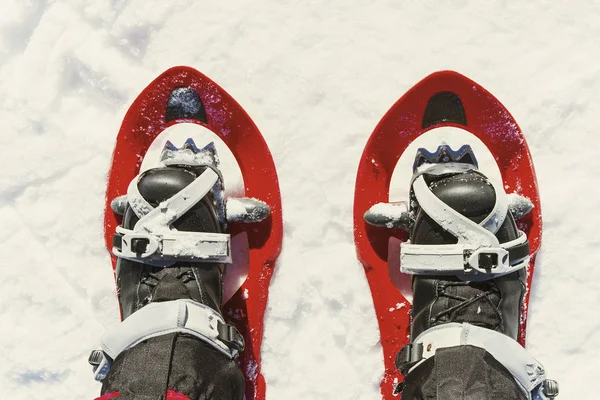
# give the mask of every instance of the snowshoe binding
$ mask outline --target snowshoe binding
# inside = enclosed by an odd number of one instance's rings
[[[454,71],[441,71],[428,76],[414,86],[396,102],[377,124],[366,145],[357,172],[354,206],[354,236],[357,255],[368,280],[378,321],[385,366],[381,387],[382,398],[386,400],[397,399],[404,375],[396,367],[396,359],[404,371],[413,367],[406,360],[420,359],[419,350],[409,359],[405,352],[397,357],[399,350],[418,342],[423,335],[446,326],[468,324],[477,332],[483,330],[514,347],[525,346],[528,305],[536,255],[541,245],[542,216],[534,166],[525,138],[513,117],[494,96],[477,83]],[[452,140],[456,135],[476,137],[487,147],[496,163],[502,182],[494,183],[477,169],[477,161],[471,147],[463,146],[456,150],[446,145],[432,151],[420,149],[414,162],[414,176],[410,183],[411,192],[407,202],[390,202],[390,185],[399,160],[410,144],[421,136],[435,130],[440,137]],[[535,365],[531,364],[536,384],[545,380],[537,377]]]
[[[543,367],[518,344],[520,313],[526,289],[526,267],[529,263],[529,245],[526,234],[516,227],[513,209],[519,218],[528,213],[533,205],[527,198],[517,195],[507,196],[501,184],[495,183],[479,171],[476,158],[470,146],[466,145],[455,151],[443,144],[435,152],[419,149],[414,163],[409,202],[375,206],[365,213],[365,220],[374,225],[400,227],[409,230],[409,240],[401,244],[401,272],[412,275],[413,303],[411,313],[410,343],[402,348],[396,357],[396,366],[404,375],[408,375],[436,354],[437,350],[459,346],[472,346],[483,349],[508,370],[528,400],[554,397],[557,393],[556,382],[547,380]],[[396,387],[399,393],[408,378]],[[395,209],[399,210],[385,214],[380,211]]]
[[[212,143],[201,149],[197,148],[193,140],[189,138],[181,149],[168,142],[160,156],[160,166],[143,172],[131,181],[127,194],[114,199],[111,203],[114,212],[123,215],[122,225],[118,226],[113,238],[113,254],[118,257],[116,275],[119,300],[123,323],[103,336],[103,351],[93,353],[97,381],[104,379],[112,361],[123,351],[149,338],[175,332],[196,336],[233,360],[244,348],[244,338],[235,327],[225,322],[221,311],[223,272],[226,264],[231,263],[231,248],[223,183],[216,151]],[[230,200],[235,210],[244,209],[244,213],[234,212],[234,219],[249,222],[260,222],[270,215],[268,204],[254,199],[237,198]]]
[[[106,248],[110,253],[116,277],[122,322],[103,337],[102,350],[93,352],[89,362],[94,365],[96,378],[103,379],[115,359],[122,352],[144,343],[145,338],[165,338],[164,332],[181,332],[215,350],[218,357],[235,362],[243,374],[241,389],[247,399],[262,400],[265,395],[265,383],[260,371],[260,348],[270,279],[281,248],[282,229],[281,204],[277,175],[269,150],[260,132],[239,104],[217,84],[190,67],[173,67],[159,76],[134,101],[126,115],[117,138],[108,178],[104,223]],[[142,161],[153,141],[166,129],[183,123],[199,125],[211,131],[228,147],[240,168],[244,185],[244,197],[225,199],[219,161],[213,144],[199,149],[191,138],[180,147],[167,142],[155,168],[140,172]],[[230,287],[224,277],[233,266],[235,284]]]

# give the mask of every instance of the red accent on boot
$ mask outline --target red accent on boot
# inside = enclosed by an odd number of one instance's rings
[[[166,400],[191,400],[187,396],[181,393],[176,392],[172,390],[168,390]]]
[[[120,396],[120,392],[112,392],[114,393],[109,393],[95,399],[96,400],[106,400],[118,398]]]

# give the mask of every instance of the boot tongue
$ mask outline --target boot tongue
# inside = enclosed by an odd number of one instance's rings
[[[439,296],[443,298],[444,308],[448,309],[453,307],[457,307],[455,310],[442,317],[439,318],[438,323],[451,322],[463,323],[464,322],[494,330],[498,329],[501,325],[502,321],[498,308],[500,301],[500,293],[496,285],[489,282],[474,283],[454,282],[445,282],[440,285],[444,293]],[[474,301],[470,304],[459,305],[465,301],[460,299],[474,299],[480,297],[482,298]]]

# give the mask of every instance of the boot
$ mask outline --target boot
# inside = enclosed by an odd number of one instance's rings
[[[181,393],[191,400],[208,398],[239,399],[243,398],[244,378],[234,361],[244,346],[243,338],[233,326],[225,323],[221,313],[224,264],[230,262],[230,247],[221,174],[214,145],[199,150],[190,138],[180,150],[168,142],[162,153],[159,166],[142,173],[131,182],[127,194],[112,201],[113,210],[123,215],[123,222],[114,235],[112,252],[118,256],[116,274],[119,303],[123,322],[102,337],[103,348],[92,353],[90,363],[95,366],[96,379],[103,381],[102,394],[119,393],[122,400],[160,399],[169,393]],[[258,205],[259,212],[252,214],[266,216],[269,211]],[[258,204],[237,199],[249,209]],[[248,220],[249,216],[236,216]]]
[[[557,383],[546,379],[543,367],[516,342],[520,326],[520,312],[526,289],[526,267],[529,262],[529,246],[525,234],[517,229],[513,212],[519,217],[530,210],[525,199],[514,196],[509,200],[502,186],[494,183],[478,170],[476,158],[468,145],[456,151],[443,144],[433,153],[421,148],[415,160],[409,203],[402,206],[406,209],[395,223],[409,229],[409,241],[401,245],[401,267],[403,272],[412,274],[413,305],[411,313],[410,343],[399,352],[395,364],[406,377],[397,389],[404,399],[484,399],[495,398],[521,400],[554,398],[558,393]],[[368,222],[395,224],[384,216],[372,214],[364,215]]]

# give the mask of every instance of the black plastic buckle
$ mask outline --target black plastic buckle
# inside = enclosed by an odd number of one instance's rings
[[[122,237],[125,235],[116,232],[114,233],[112,242],[113,246],[114,247],[120,251],[122,248]]]
[[[138,254],[142,254],[146,252],[148,247],[150,243],[149,239],[145,238],[135,238],[131,240],[130,248],[134,253]]]
[[[494,269],[494,268],[498,267],[498,254],[494,253],[480,253],[478,259],[478,261],[479,267],[488,270]]]
[[[412,366],[413,366],[423,359],[423,347],[422,343],[410,343],[403,347],[397,354],[395,360],[395,365],[398,370],[404,375],[406,375]]]
[[[93,350],[90,354],[88,361],[89,364],[95,367],[99,366],[103,359],[104,358],[102,350]]]
[[[243,337],[236,328],[232,325],[227,324],[223,324],[219,322],[217,326],[218,334],[218,339],[222,341],[229,347],[240,352],[244,350],[245,346],[245,342]]]
[[[405,386],[405,382],[404,380],[394,385],[393,395],[395,396],[401,393],[403,390]]]
[[[547,379],[543,382],[542,386],[542,390],[543,394],[552,399],[558,396],[559,392],[559,386],[557,381]]]

